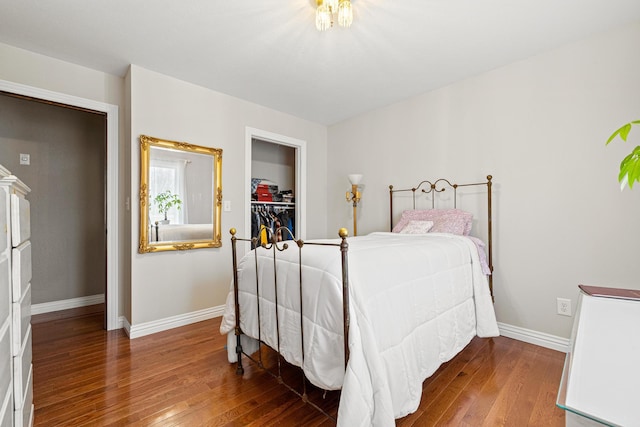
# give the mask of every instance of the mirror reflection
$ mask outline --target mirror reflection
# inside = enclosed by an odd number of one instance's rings
[[[221,246],[220,219],[222,198],[221,179],[221,162],[222,150],[180,142],[162,140],[144,135],[140,137],[141,149],[141,175],[140,208],[141,219],[139,252],[143,253],[168,250],[182,250]]]

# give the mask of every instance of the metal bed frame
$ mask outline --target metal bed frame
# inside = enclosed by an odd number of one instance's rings
[[[457,188],[479,186],[486,186],[487,190],[487,228],[488,236],[487,238],[488,260],[489,269],[492,274],[488,277],[490,292],[493,300],[494,299],[493,290],[493,249],[492,226],[492,175],[487,175],[486,182],[482,182],[463,184],[452,184],[449,180],[442,178],[438,179],[433,182],[426,180],[420,182],[416,187],[405,189],[394,190],[393,185],[389,185],[390,226],[390,232],[393,227],[393,197],[395,193],[412,192],[412,203],[413,209],[416,209],[416,191],[421,189],[421,193],[428,194],[432,194],[431,201],[431,208],[435,209],[435,194],[443,192],[448,188],[453,190],[453,207],[457,209]],[[420,188],[424,185],[425,188]]]
[[[237,237],[235,228],[230,229],[232,249],[233,267],[233,288],[234,296],[236,348],[237,360],[236,374],[244,375],[244,368],[242,362],[243,355],[277,379],[279,383],[283,385],[300,397],[306,403],[336,422],[336,418],[308,399],[306,376],[302,373],[302,392],[285,382],[282,375],[282,368],[280,350],[280,332],[279,327],[277,290],[278,282],[276,265],[277,253],[288,249],[289,244],[296,244],[298,249],[299,284],[300,292],[300,320],[302,356],[302,365],[304,365],[304,337],[302,305],[302,264],[301,260],[302,248],[307,245],[330,246],[340,247],[342,267],[343,322],[344,345],[344,363],[346,368],[349,358],[348,338],[350,322],[348,309],[349,303],[348,244],[347,240],[348,232],[344,227],[339,230],[340,243],[305,242],[300,239],[295,239],[290,230],[285,227],[281,227],[277,230],[291,240],[277,241],[277,232],[271,233],[271,238],[269,244],[259,244],[259,238],[246,239]],[[273,349],[277,354],[277,372],[275,373],[266,368],[262,358],[262,345],[272,348],[262,341],[260,321],[258,321],[258,345],[257,358],[244,352],[241,342],[240,311],[238,281],[238,267],[237,244],[239,242],[249,242],[254,249],[254,257],[256,268],[256,295],[258,320],[260,317],[258,266],[258,250],[266,250],[271,252],[274,265],[275,303],[277,347]],[[454,195],[454,209],[457,204],[457,189],[461,187],[480,186],[486,186],[488,193],[488,258],[489,268],[493,273],[492,254],[492,210],[491,206],[492,176],[488,174],[486,182],[466,184],[453,184],[445,179],[439,179],[433,182],[429,181],[422,181],[415,187],[408,189],[394,190],[392,185],[389,186],[390,204],[390,231],[393,226],[393,197],[395,193],[412,191],[414,210],[416,205],[416,191],[421,189],[421,193],[439,193],[444,191],[448,188],[452,188]],[[492,275],[489,275],[489,283],[493,299],[493,288]],[[432,197],[432,208],[435,208],[435,197]]]
[[[305,242],[301,239],[296,240],[289,229],[285,227],[279,227],[271,236],[271,243],[259,245],[258,238],[244,239],[236,237],[236,228],[230,229],[232,246],[234,295],[234,306],[236,323],[235,327],[237,363],[236,374],[244,375],[244,368],[242,364],[242,354],[277,379],[279,383],[283,385],[300,397],[304,402],[309,404],[329,418],[336,419],[310,400],[307,391],[307,383],[303,373],[302,384],[302,393],[285,382],[282,376],[282,369],[280,351],[280,337],[278,309],[278,285],[276,263],[278,252],[288,249],[289,242],[295,243],[298,247],[299,287],[300,297],[300,322],[302,365],[304,365],[304,335],[302,305],[303,294],[302,267],[302,249],[305,245],[328,246],[340,247],[342,267],[343,324],[344,348],[344,365],[346,370],[349,357],[348,337],[349,325],[349,309],[348,250],[347,236],[348,232],[344,227],[339,230],[340,243]],[[251,242],[251,246],[254,250],[254,257],[256,268],[256,296],[258,319],[260,319],[260,304],[259,283],[257,275],[258,267],[258,250],[262,249],[271,251],[274,265],[275,305],[277,344],[275,350],[277,354],[277,375],[265,368],[262,358],[261,346],[266,344],[262,342],[260,321],[258,321],[258,359],[243,351],[241,341],[242,331],[240,327],[240,306],[239,301],[237,245],[237,241]],[[292,240],[280,241],[275,240],[280,231]]]

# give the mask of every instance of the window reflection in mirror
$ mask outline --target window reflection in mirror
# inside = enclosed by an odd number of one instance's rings
[[[222,150],[185,143],[158,139],[144,135],[140,137],[141,157],[140,218],[140,253],[170,250],[182,250],[221,246],[220,225],[222,197],[221,176]]]

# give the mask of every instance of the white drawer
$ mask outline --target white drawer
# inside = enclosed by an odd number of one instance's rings
[[[28,383],[28,387],[22,399],[21,398],[20,408],[15,407],[14,417],[15,427],[30,427],[33,425],[34,417],[33,392],[32,369],[29,374]],[[18,401],[18,396],[15,396],[16,406]]]
[[[30,379],[32,368],[32,344],[31,329],[29,329],[27,338],[23,347],[19,355],[13,358],[13,374],[14,396],[24,396],[28,388],[28,382]],[[18,404],[18,400],[16,397],[16,405]],[[16,406],[15,409],[21,409]]]
[[[10,233],[9,213],[8,204],[8,195],[6,187],[0,187],[0,253],[3,253],[9,246],[10,238],[9,240]]]
[[[14,412],[13,407],[13,399],[12,390],[6,390],[5,394],[0,394],[0,427],[13,427],[13,416]]]
[[[19,301],[31,280],[32,276],[31,242],[27,241],[22,244],[18,247],[14,248],[12,252],[12,282],[13,302]]]
[[[5,319],[10,315],[11,309],[11,285],[9,267],[9,260],[7,254],[0,253],[0,325],[3,324]]]
[[[12,343],[12,355],[16,357],[21,350],[27,337],[28,329],[30,328],[31,314],[31,288],[29,284],[20,301],[13,303],[12,312],[12,336],[13,334]]]
[[[11,356],[11,350],[10,346],[11,338],[9,323],[5,322],[6,323],[0,326],[0,399],[4,397],[7,391],[13,389],[12,380],[12,369],[13,359]]]
[[[11,236],[12,246],[16,247],[30,238],[30,204],[28,200],[15,194],[11,194]]]
[[[33,368],[32,364],[20,365],[20,372],[18,372],[18,363],[14,363],[14,374],[17,373],[23,378],[19,378],[14,375],[14,388],[13,392],[14,396],[14,409],[17,410],[22,409],[32,403],[32,396],[27,401],[26,399],[31,392],[32,394],[32,382]],[[26,373],[21,371],[26,368]]]

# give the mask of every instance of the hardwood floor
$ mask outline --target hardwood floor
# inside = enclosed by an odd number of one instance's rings
[[[33,345],[35,426],[269,426],[331,426],[335,423],[303,402],[268,374],[251,364],[245,364],[245,377],[235,375],[235,367],[227,362],[224,337],[219,334],[219,318],[131,340],[121,331],[103,331],[102,311],[84,309],[54,316],[40,315],[33,317]],[[564,359],[562,353],[502,337],[490,339],[475,339],[459,354],[424,382],[422,401],[418,411],[396,421],[398,426],[564,426],[564,413],[554,405]],[[328,412],[335,416],[339,394],[331,391],[323,400],[322,391],[312,390],[310,398]],[[283,376],[288,379],[301,376],[297,369],[285,365]],[[276,367],[276,357],[265,355],[266,365]]]

